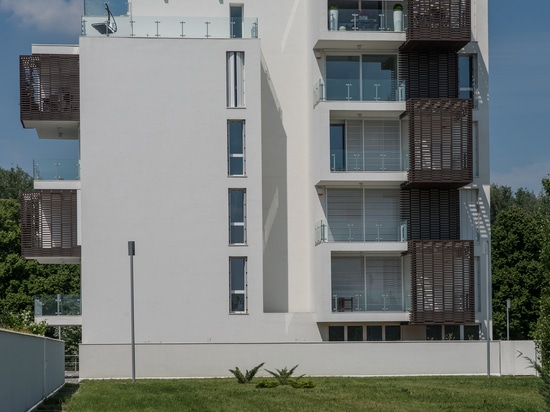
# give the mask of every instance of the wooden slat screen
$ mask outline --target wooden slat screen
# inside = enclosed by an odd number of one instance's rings
[[[456,52],[467,44],[471,39],[471,0],[408,0],[408,24],[406,41],[401,49],[405,51],[442,50]]]
[[[408,221],[407,230],[407,239],[412,241],[419,240],[431,240],[435,239],[456,240],[460,240],[460,195],[458,189],[412,189],[401,191],[401,219]]]
[[[399,63],[400,67],[399,74],[400,80],[404,82],[406,86],[406,95],[408,99],[425,98],[458,98],[458,57],[456,53],[438,53],[434,52],[420,53],[410,52],[412,53],[400,53]]]
[[[409,118],[409,144],[410,164],[407,183],[404,184],[403,188],[428,187],[438,187],[459,188],[473,181],[472,116],[472,99],[408,99],[407,104],[407,114]]]
[[[412,307],[410,318],[411,324],[462,324],[475,322],[474,269],[474,248],[473,241],[445,241],[434,240],[430,241],[411,241],[408,246],[411,257],[411,279]]]
[[[21,251],[23,258],[50,257],[80,257],[80,247],[77,243],[77,195],[75,190],[43,190],[27,193],[22,193],[20,198],[21,206]]]
[[[41,55],[20,56],[20,111],[21,121],[30,120],[52,120],[79,121],[80,116],[79,67],[79,55],[65,55],[39,54]]]

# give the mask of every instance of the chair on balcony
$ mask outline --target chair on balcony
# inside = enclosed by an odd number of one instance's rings
[[[337,303],[337,311],[340,312],[353,311],[353,297],[339,297]]]

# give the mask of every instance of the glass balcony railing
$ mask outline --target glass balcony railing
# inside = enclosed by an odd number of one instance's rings
[[[330,158],[330,164],[331,172],[381,172],[406,171],[408,167],[408,156],[403,155],[400,150],[374,150],[363,152],[356,152],[345,150],[331,149]]]
[[[333,289],[332,302],[332,312],[349,312],[380,311],[405,311],[406,309],[403,300],[402,294],[400,290],[385,291],[383,290],[374,290],[365,292],[364,288],[361,289],[340,291]]]
[[[369,219],[366,223],[347,223],[342,222],[332,223],[323,220],[318,222],[315,226],[315,241],[316,245],[327,242],[407,242],[407,221],[392,219]]]
[[[59,294],[55,295],[50,295],[36,296],[34,300],[35,316],[77,316],[81,315],[81,304],[80,295],[70,295]]]
[[[397,1],[334,0],[328,0],[328,30],[333,31],[391,31],[402,32],[407,30],[407,2]]]
[[[115,16],[117,31],[109,35],[115,37],[188,38],[258,38],[258,23],[257,18],[204,17],[162,16],[135,16],[122,15]],[[107,17],[103,15],[95,16],[87,15],[82,18],[82,36],[104,36],[101,32],[94,28],[94,24],[105,22]]]
[[[33,176],[35,180],[79,180],[80,176],[79,161],[74,159],[33,159]]]

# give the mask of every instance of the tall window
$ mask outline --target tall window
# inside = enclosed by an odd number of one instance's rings
[[[246,244],[246,189],[229,189],[229,244]]]
[[[326,56],[326,91],[328,100],[394,101],[400,99],[400,92],[397,86],[397,55],[353,55],[351,56]]]
[[[244,107],[245,104],[244,99],[244,52],[227,52],[227,107]]]
[[[476,55],[460,55],[458,59],[459,69],[459,98],[473,99],[473,106],[477,108],[475,96],[476,80]]]
[[[242,38],[242,34],[243,30],[242,28],[243,24],[243,7],[240,5],[230,5],[230,31],[231,37],[236,38]]]
[[[330,171],[350,171],[354,172],[365,171],[397,171],[404,170],[404,159],[402,155],[401,129],[399,120],[346,120],[343,124],[330,124]]]
[[[362,311],[404,311],[401,261],[401,257],[354,257],[331,257],[332,308],[333,312]]]
[[[227,128],[228,132],[228,174],[231,176],[241,176],[245,175],[245,120],[229,120]]]
[[[247,313],[247,282],[246,278],[247,272],[247,257],[229,257],[229,303],[230,313]]]

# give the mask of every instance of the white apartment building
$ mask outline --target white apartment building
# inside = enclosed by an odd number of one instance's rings
[[[403,367],[402,357],[413,359],[451,355],[443,340],[455,340],[453,355],[480,364],[479,341],[491,336],[489,196],[488,63],[487,0],[240,0],[111,0],[107,13],[101,1],[85,1],[79,45],[34,45],[30,56],[21,56],[21,118],[24,128],[35,128],[40,139],[79,139],[81,157],[70,162],[55,160],[35,162],[35,192],[22,195],[22,255],[46,263],[81,263],[82,315],[81,378],[129,377],[130,361],[131,296],[128,241],[135,241],[134,272],[134,319],[138,377],[218,376],[234,365],[254,365],[267,360],[274,367],[316,359],[317,374],[478,373],[469,369],[418,369],[413,362]],[[396,360],[385,371],[372,356]],[[356,360],[365,357],[373,369]]]

